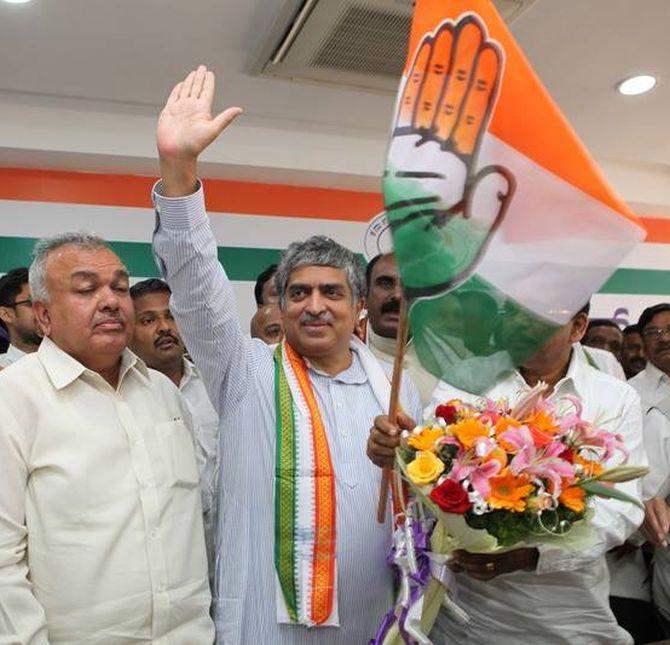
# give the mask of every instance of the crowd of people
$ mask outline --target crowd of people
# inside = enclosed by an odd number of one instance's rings
[[[204,185],[197,177],[197,159],[241,111],[234,107],[212,117],[214,75],[201,66],[174,88],[160,117],[157,133],[161,178],[151,193],[158,218],[152,246],[162,276],[132,284],[122,260],[103,239],[87,233],[65,233],[38,241],[30,267],[13,269],[0,279],[0,320],[9,340],[0,368],[0,643],[69,643],[367,643],[392,602],[395,587],[386,559],[391,543],[391,519],[379,524],[375,517],[382,468],[391,466],[401,429],[412,429],[426,407],[451,399],[475,399],[424,370],[409,337],[405,350],[400,415],[387,416],[402,292],[394,254],[373,257],[364,272],[354,252],[319,235],[290,245],[279,261],[259,274],[254,293],[257,307],[247,335],[239,325],[231,283],[217,258],[217,247],[205,209]],[[457,552],[453,559],[458,603],[470,617],[465,624],[443,609],[430,638],[437,643],[644,643],[670,637],[670,344],[670,303],[646,308],[637,323],[622,330],[612,320],[588,319],[588,306],[579,311],[537,352],[485,394],[512,399],[543,380],[551,397],[579,395],[586,419],[604,424],[621,436],[633,464],[651,466],[645,480],[624,485],[628,493],[644,502],[644,509],[616,499],[597,499],[592,520],[598,537],[590,549],[577,553],[557,548],[523,548],[491,556]],[[485,356],[505,305],[474,289],[445,312],[453,329],[477,328],[460,342],[463,355]]]

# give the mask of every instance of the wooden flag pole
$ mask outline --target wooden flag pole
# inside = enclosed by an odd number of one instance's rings
[[[389,418],[395,423],[399,410],[399,399],[403,362],[409,328],[407,306],[406,300],[402,298],[400,306],[399,323],[396,340],[396,346],[389,404]],[[380,524],[385,522],[387,501],[390,486],[392,488],[392,494],[395,507],[397,499],[398,492],[394,484],[392,487],[393,477],[393,468],[384,468],[382,474],[382,478],[377,513],[377,520]]]

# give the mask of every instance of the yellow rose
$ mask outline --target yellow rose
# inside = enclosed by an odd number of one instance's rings
[[[432,483],[440,476],[444,469],[444,463],[433,453],[429,451],[418,451],[415,458],[407,467],[407,474],[410,480],[416,485],[423,486]]]
[[[435,441],[445,435],[444,429],[437,427],[423,427],[419,433],[411,435],[408,441],[409,446],[421,451],[434,451],[435,447]]]

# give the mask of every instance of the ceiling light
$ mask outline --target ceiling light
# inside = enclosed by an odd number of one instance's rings
[[[14,4],[21,4],[26,3],[31,1],[29,0],[3,0],[7,3]]]
[[[657,78],[651,75],[637,75],[624,80],[619,83],[616,88],[621,94],[630,96],[642,94],[650,91],[657,85]]]

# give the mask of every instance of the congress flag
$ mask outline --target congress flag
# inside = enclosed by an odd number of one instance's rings
[[[400,84],[383,183],[385,206],[409,309],[413,337],[420,360],[428,370],[456,386],[471,392],[482,392],[508,370],[528,359],[599,290],[626,254],[644,237],[643,228],[610,186],[538,78],[490,0],[416,0],[405,71]]]

